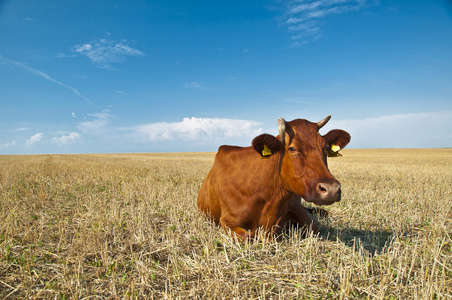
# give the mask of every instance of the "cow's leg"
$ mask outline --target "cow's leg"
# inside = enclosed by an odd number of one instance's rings
[[[287,214],[286,219],[297,222],[300,226],[304,227],[308,227],[314,234],[319,232],[318,226],[314,222],[307,212],[305,207],[301,203],[299,196],[294,196],[287,202]]]
[[[234,234],[235,234],[238,239],[242,241],[251,240],[254,238],[254,232],[252,232],[241,227],[233,225],[229,222],[226,221],[225,218],[221,217],[220,220],[220,224],[227,232],[229,228]]]
[[[235,235],[242,241],[249,241],[253,240],[254,236],[254,232],[253,234],[250,230],[245,230],[244,228],[238,227],[233,227],[231,228],[230,228]]]

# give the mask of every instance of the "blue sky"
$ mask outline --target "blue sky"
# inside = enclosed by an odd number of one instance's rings
[[[250,145],[252,138],[263,132],[277,134],[277,119],[283,117],[287,120],[302,118],[318,121],[331,113],[332,118],[321,133],[337,127],[349,131],[353,137],[349,148],[409,148],[452,147],[452,2],[445,0],[421,1],[334,0],[190,1],[181,0],[131,1],[0,0],[0,154],[81,153],[216,151],[221,144]]]

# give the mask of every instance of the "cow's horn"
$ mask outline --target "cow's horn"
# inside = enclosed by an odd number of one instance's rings
[[[279,136],[281,141],[284,146],[285,144],[285,138],[286,122],[283,118],[279,118],[281,119],[278,119],[278,126]]]
[[[328,115],[327,117],[317,123],[317,125],[319,126],[319,130],[321,128],[330,120],[331,116],[332,115]]]

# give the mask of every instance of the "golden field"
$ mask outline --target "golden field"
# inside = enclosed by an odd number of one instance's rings
[[[318,236],[306,236],[295,226],[289,227],[281,242],[269,241],[262,237],[250,243],[237,242],[226,232],[209,221],[196,207],[197,192],[213,161],[214,153],[67,155],[0,156],[0,299],[186,299],[246,299],[452,299],[452,149],[416,150],[352,150],[342,150],[343,157],[329,159],[330,170],[342,184],[343,197],[341,202],[324,208],[330,213],[327,217],[315,217],[322,228]]]

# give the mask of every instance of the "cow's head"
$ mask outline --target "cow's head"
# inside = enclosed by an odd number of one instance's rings
[[[276,138],[269,135],[264,135],[257,137],[253,141],[253,147],[261,154],[265,147],[282,154],[281,171],[281,181],[284,188],[303,197],[306,201],[314,203],[318,205],[329,205],[341,199],[341,185],[333,176],[328,169],[327,162],[327,158],[328,154],[335,154],[334,152],[345,147],[350,142],[350,135],[345,131],[336,129],[329,132],[323,136],[319,134],[319,129],[323,127],[329,120],[331,115],[316,124],[302,119],[297,119],[287,123],[284,119],[278,119],[278,126],[279,134]]]

